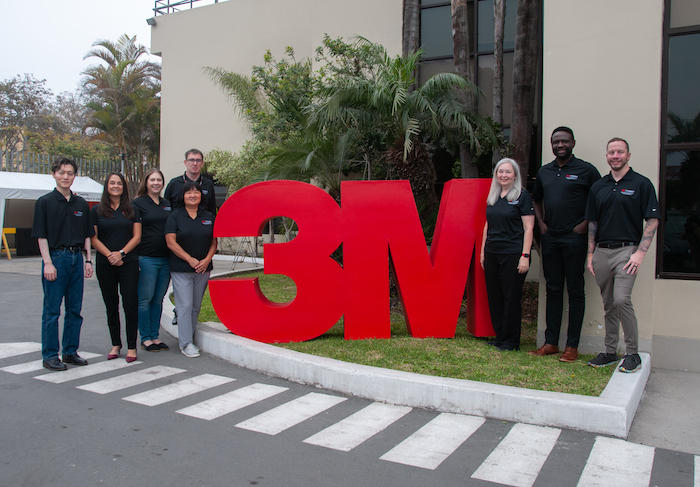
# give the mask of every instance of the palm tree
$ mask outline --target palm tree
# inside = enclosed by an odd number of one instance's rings
[[[84,59],[95,57],[105,63],[88,67],[83,73],[86,92],[90,99],[86,106],[90,109],[88,128],[94,129],[96,138],[107,139],[116,145],[127,161],[126,174],[128,179],[135,180],[142,176],[143,168],[142,162],[147,159],[157,159],[159,141],[160,99],[160,65],[142,58],[148,54],[146,48],[136,42],[136,36],[130,37],[124,33],[116,42],[105,40],[99,40],[93,43],[93,48],[85,55]]]
[[[513,103],[511,121],[511,136],[510,143],[514,147],[513,158],[521,165],[521,174],[524,182],[528,173],[536,93],[536,83],[538,76],[538,69],[540,42],[540,24],[542,13],[542,0],[518,0],[518,5],[516,17],[516,31],[513,76]]]
[[[374,58],[368,63],[374,67],[354,76],[337,77],[321,91],[321,102],[309,106],[309,126],[319,134],[334,131],[344,134],[351,132],[358,146],[363,146],[362,140],[373,139],[381,148],[394,176],[404,177],[410,180],[418,204],[424,208],[423,215],[434,212],[438,204],[435,188],[436,175],[427,147],[426,140],[449,139],[455,143],[467,143],[472,151],[478,152],[481,148],[475,134],[477,127],[485,123],[469,110],[460,92],[476,97],[480,90],[467,79],[454,73],[443,73],[433,76],[420,87],[413,89],[415,81],[414,75],[422,54],[421,50],[404,57],[391,57],[381,45],[374,44],[363,38],[357,38],[356,45],[370,47],[361,51]]]

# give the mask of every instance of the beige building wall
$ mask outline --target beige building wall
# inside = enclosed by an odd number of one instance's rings
[[[167,180],[184,171],[184,152],[193,146],[205,152],[218,147],[236,152],[249,136],[238,114],[222,92],[201,69],[206,66],[217,67],[249,76],[253,65],[262,65],[265,52],[268,48],[276,59],[282,58],[286,46],[294,47],[296,59],[313,58],[315,48],[321,45],[324,34],[349,40],[357,34],[384,45],[391,55],[400,54],[402,38],[402,0],[352,0],[230,0],[216,4],[156,17],[157,24],[151,29],[152,52],[162,57],[161,167]]]
[[[630,144],[631,155],[630,166],[653,181],[658,193],[662,62],[663,2],[656,0],[590,0],[582,3],[565,0],[547,0],[544,9],[543,83],[543,164],[553,160],[549,138],[552,130],[562,124],[574,129],[577,143],[574,152],[577,156],[594,164],[603,175],[609,172],[605,157],[606,141],[615,136],[625,138]],[[656,240],[647,254],[635,285],[632,298],[638,318],[641,350],[652,352],[653,365],[700,370],[700,327],[696,325],[700,312],[700,281],[656,279]],[[599,290],[592,276],[586,272],[586,312],[580,348],[586,353],[603,352],[604,316]],[[540,299],[539,325],[541,341],[545,327],[544,299]],[[540,294],[544,298],[546,288],[541,281]],[[562,345],[566,339],[562,331]]]

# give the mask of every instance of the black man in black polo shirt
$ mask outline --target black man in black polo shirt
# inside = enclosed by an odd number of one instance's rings
[[[541,168],[538,172],[532,196],[538,225],[541,233],[541,253],[547,292],[545,344],[529,354],[536,356],[557,354],[563,313],[564,282],[567,288],[569,301],[569,316],[566,346],[559,360],[563,362],[574,362],[578,357],[578,350],[585,309],[585,282],[584,277],[587,246],[587,231],[588,223],[584,216],[590,187],[601,177],[598,171],[592,164],[575,157],[572,152],[575,145],[574,133],[569,127],[557,127],[552,133],[551,144],[555,160]]]
[[[591,187],[585,216],[589,221],[587,266],[600,288],[605,310],[605,351],[587,363],[592,367],[603,367],[618,362],[617,350],[620,323],[623,328],[626,352],[619,367],[620,372],[636,372],[642,366],[638,350],[638,326],[631,300],[632,289],[639,269],[650,246],[658,226],[658,202],[655,190],[650,180],[632,170],[628,164],[631,156],[628,143],[621,138],[613,138],[608,142],[606,156],[611,172]],[[647,223],[642,227],[643,219]]]
[[[66,158],[59,158],[52,164],[52,173],[56,183],[56,189],[38,199],[35,208],[32,236],[37,237],[42,260],[42,283],[44,294],[42,322],[42,348],[43,366],[51,370],[66,370],[65,362],[77,365],[87,365],[87,361],[78,356],[79,337],[83,319],[81,315],[84,279],[92,276],[91,246],[90,237],[95,234],[88,205],[84,199],[72,193],[70,189],[76,176],[77,166],[75,162]],[[62,343],[62,354],[63,362],[58,358],[59,348],[58,326],[61,304],[65,297],[65,313]],[[86,253],[85,267],[83,265],[82,248]]]

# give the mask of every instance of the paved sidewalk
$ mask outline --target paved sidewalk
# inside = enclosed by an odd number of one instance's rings
[[[629,432],[628,440],[651,446],[700,455],[700,416],[695,412],[700,400],[700,374],[692,372],[652,368],[646,387]],[[39,257],[14,258],[9,262],[3,255],[0,259],[0,273],[11,273],[40,276],[41,261]],[[231,261],[226,259],[219,260],[218,255],[215,264],[215,273],[226,272],[231,268]],[[102,310],[102,302],[86,302],[83,307],[91,309],[96,307]],[[236,270],[254,267],[249,263],[237,263]],[[37,280],[37,299],[41,298],[40,284]]]

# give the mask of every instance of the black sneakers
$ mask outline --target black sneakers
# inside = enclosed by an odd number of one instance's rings
[[[596,357],[588,362],[589,366],[598,368],[599,367],[603,367],[611,365],[617,362],[619,359],[617,355],[613,353],[614,354],[603,353],[599,353]]]
[[[641,359],[639,354],[626,354],[623,358],[621,365],[619,367],[619,371],[627,373],[631,373],[635,372],[641,368]]]

